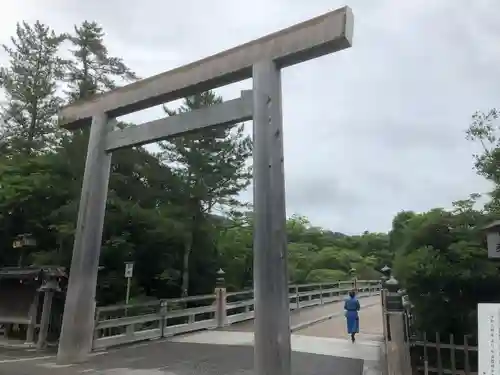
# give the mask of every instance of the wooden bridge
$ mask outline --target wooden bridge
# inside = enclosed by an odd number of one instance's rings
[[[86,364],[57,366],[54,353],[41,353],[22,354],[18,351],[3,351],[0,356],[0,375],[52,374],[130,375],[239,374],[252,374],[253,362],[253,291],[227,293],[222,289],[217,289],[214,294],[177,299],[164,300],[127,306],[121,305],[97,308],[93,343],[94,353]],[[343,300],[352,286],[352,282],[290,286],[290,323],[292,334],[293,374],[332,374],[343,375],[380,374],[380,359],[383,336],[379,281],[361,281],[357,283],[361,305],[361,331],[357,343],[353,345],[347,338],[343,308]]]

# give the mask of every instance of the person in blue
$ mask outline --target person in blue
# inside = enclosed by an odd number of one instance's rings
[[[353,343],[355,342],[355,337],[356,333],[359,333],[359,315],[358,313],[360,309],[360,305],[359,301],[356,297],[355,291],[351,291],[344,304],[345,314],[347,325],[347,331],[350,335]]]

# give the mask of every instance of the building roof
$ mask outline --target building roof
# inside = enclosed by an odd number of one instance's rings
[[[488,231],[488,230],[492,230],[496,228],[500,227],[500,220],[496,220],[491,223],[483,227],[482,229]]]

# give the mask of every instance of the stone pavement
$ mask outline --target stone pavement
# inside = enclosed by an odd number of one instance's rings
[[[350,375],[381,375],[383,363],[383,349],[382,342],[372,341],[359,341],[354,344],[345,339],[307,336],[293,334],[291,340],[291,345],[294,352],[306,353],[325,356],[338,359],[343,358],[362,362],[362,370],[351,369]],[[176,342],[221,345],[225,347],[232,345],[239,346],[245,345],[249,346],[253,345],[254,340],[253,333],[249,332],[223,331],[203,331],[172,339]],[[302,374],[316,374],[314,367],[310,367]],[[334,370],[331,374],[337,374]]]
[[[169,340],[152,342],[126,347],[95,355],[86,364],[69,366],[56,366],[54,357],[37,359],[21,362],[0,362],[0,375],[74,375],[80,374],[91,375],[253,375],[253,348],[249,345],[223,345],[174,341]],[[361,375],[363,370],[363,361],[359,359],[344,358],[298,351],[293,352],[292,359],[293,375]],[[204,331],[204,333],[215,335],[220,334],[245,334],[253,337],[253,333]]]
[[[357,336],[357,339],[361,341],[383,341],[382,309],[380,304],[373,305],[365,304],[361,301],[363,307],[360,312],[360,332]],[[297,334],[310,336],[323,337],[348,338],[346,332],[346,322],[343,314],[341,315],[325,321],[321,323],[312,325],[308,327],[296,331]]]

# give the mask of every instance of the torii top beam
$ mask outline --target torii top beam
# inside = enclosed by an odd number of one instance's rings
[[[312,19],[195,62],[127,85],[86,100],[79,101],[62,108],[59,114],[60,126],[69,129],[75,129],[88,125],[92,116],[101,113],[106,113],[111,117],[121,116],[203,91],[240,81],[251,77],[253,64],[263,60],[274,60],[279,67],[286,67],[351,47],[353,28],[353,15],[351,9],[347,6]]]

